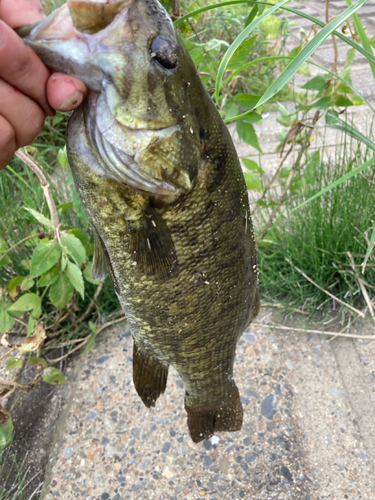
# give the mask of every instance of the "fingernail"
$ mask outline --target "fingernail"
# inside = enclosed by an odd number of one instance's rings
[[[78,106],[82,103],[83,99],[83,94],[80,90],[75,90],[70,96],[65,99],[59,107],[58,109],[61,111],[67,111],[75,109]]]

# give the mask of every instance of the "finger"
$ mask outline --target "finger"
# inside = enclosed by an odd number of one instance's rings
[[[23,93],[35,100],[44,110],[47,114],[52,115],[53,111],[47,101],[45,93],[45,88],[47,80],[49,76],[49,71],[30,48],[26,46],[23,42],[10,27],[0,20],[0,77],[7,81],[11,85],[16,87]]]
[[[2,116],[12,127],[14,131],[16,147],[18,148],[32,142],[42,129],[45,118],[45,114],[41,108],[31,99],[26,96],[3,80],[0,80],[0,112]]]
[[[6,167],[12,158],[17,148],[16,144],[15,135],[14,129],[4,117],[0,115],[0,170]]]
[[[45,17],[45,13],[39,0],[0,0],[0,19],[13,28],[27,24],[31,24]]]
[[[56,72],[52,74],[47,82],[46,90],[48,101],[53,108],[62,111],[68,111],[74,109],[79,106],[87,94],[87,86],[81,81],[74,77],[68,76],[65,74]]]

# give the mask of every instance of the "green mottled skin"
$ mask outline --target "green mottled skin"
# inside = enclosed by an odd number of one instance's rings
[[[142,198],[135,191],[109,179],[103,182],[103,177],[93,173],[81,155],[70,152],[72,169],[81,198],[92,221],[106,245],[120,292],[119,298],[130,323],[132,334],[140,346],[166,364],[172,364],[183,378],[188,394],[187,402],[191,405],[210,403],[226,399],[231,385],[227,377],[233,373],[233,363],[237,340],[256,313],[257,278],[254,240],[249,212],[246,186],[231,139],[226,128],[218,117],[215,109],[207,96],[213,114],[209,117],[211,138],[205,150],[210,151],[209,160],[202,159],[197,183],[191,193],[163,211],[163,218],[171,232],[179,262],[179,275],[164,281],[145,275],[133,264],[134,260],[128,251],[126,221],[120,216],[129,210],[128,198]],[[215,158],[221,159],[219,168],[215,164]]]
[[[126,22],[101,36],[101,47],[108,45],[112,52],[104,50],[105,64],[115,92],[105,91],[107,106],[122,126],[119,148],[124,138],[128,148],[140,149],[139,164],[161,187],[162,179],[175,186],[167,193],[160,188],[151,193],[145,186],[131,187],[120,172],[115,175],[104,161],[102,151],[91,136],[90,124],[104,119],[102,113],[97,111],[99,86],[92,75],[97,74],[94,58],[82,70],[65,61],[58,67],[53,51],[61,51],[62,43],[51,49],[53,57],[48,59],[50,53],[29,43],[55,69],[63,70],[67,68],[96,90],[71,118],[68,134],[68,152],[77,189],[92,224],[98,233],[109,256],[112,277],[122,306],[128,318],[135,342],[144,357],[154,357],[166,366],[173,364],[185,383],[187,407],[217,406],[233,397],[239,399],[232,375],[237,340],[259,310],[257,282],[256,253],[246,187],[241,168],[229,133],[206,90],[184,45],[176,36],[171,23],[164,10],[155,0],[134,0],[126,14]],[[178,269],[170,278],[145,272],[130,250],[131,228],[139,227],[148,204],[162,216],[171,235],[178,260]],[[160,35],[176,39],[178,64],[175,70],[167,71],[155,60],[149,41]],[[153,130],[154,138],[151,145],[144,139],[141,130]],[[163,131],[177,127],[179,131],[164,139]]]

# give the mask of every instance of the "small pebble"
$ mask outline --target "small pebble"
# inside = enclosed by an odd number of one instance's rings
[[[261,406],[261,411],[262,415],[269,419],[273,419],[274,412],[273,405],[273,401],[274,397],[273,394],[270,394],[262,401]]]
[[[69,446],[67,446],[64,451],[64,455],[65,457],[69,457],[73,455],[73,447]]]
[[[208,466],[212,465],[213,461],[211,457],[209,455],[205,455],[203,459],[203,466],[209,467]]]
[[[203,442],[204,449],[205,447],[207,450],[211,449],[211,442],[210,440],[206,440],[206,438]]]
[[[294,481],[293,480],[293,477],[291,473],[287,467],[286,466],[282,466],[281,469],[281,474],[290,482]]]
[[[161,451],[164,453],[167,453],[169,450],[171,446],[171,443],[169,442],[165,442],[163,446]]]

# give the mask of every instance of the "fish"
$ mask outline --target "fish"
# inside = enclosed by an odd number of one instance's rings
[[[232,139],[169,15],[157,0],[69,0],[65,4],[38,23],[21,28],[17,31],[48,67],[80,78],[89,88],[88,98],[70,117],[67,130],[67,150],[75,185],[94,232],[93,279],[103,279],[109,274],[129,324],[133,339],[133,378],[135,389],[147,408],[153,407],[166,388],[169,365],[176,369],[184,384],[188,428],[193,441],[197,443],[219,431],[237,431],[242,427],[243,409],[233,373],[237,341],[260,310],[255,242],[246,184]]]

